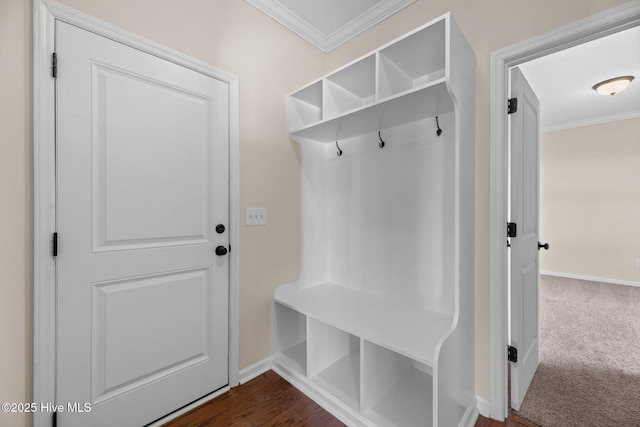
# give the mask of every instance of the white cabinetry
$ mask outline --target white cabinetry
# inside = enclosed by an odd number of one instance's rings
[[[446,14],[291,94],[288,99],[289,132],[292,139],[300,144],[302,163],[302,269],[298,281],[277,288],[273,308],[274,369],[349,425],[412,426],[447,427],[473,425],[476,417],[474,331],[475,57],[450,14]]]

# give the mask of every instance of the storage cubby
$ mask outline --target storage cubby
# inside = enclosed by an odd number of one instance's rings
[[[379,426],[419,426],[424,427],[433,425],[433,410],[432,406],[433,382],[430,367],[375,344],[364,342],[363,351],[363,384],[362,407],[365,416]]]
[[[372,103],[375,98],[375,55],[370,55],[328,76],[324,79],[323,96],[323,119],[328,119],[339,115],[343,113],[363,106]]]
[[[305,127],[322,119],[322,81],[318,81],[296,92],[288,97],[288,127],[290,131]]]
[[[274,357],[293,370],[305,376],[307,369],[307,321],[306,317],[298,312],[280,304],[274,304],[274,329],[273,339]]]
[[[426,84],[445,77],[446,66],[445,55],[445,21],[443,20],[410,35],[405,38],[382,49],[379,54],[379,98],[383,99]]]
[[[472,427],[476,418],[474,338],[475,156],[475,57],[450,14],[445,14],[293,93],[289,98],[290,138],[300,145],[302,177],[302,261],[300,278],[277,288],[274,294],[274,370],[350,426],[393,426]],[[302,110],[290,107],[301,102],[314,106]]]
[[[309,327],[309,339],[308,376],[323,389],[332,394],[355,410],[359,410],[360,382],[360,339],[352,335],[319,321],[310,318]]]

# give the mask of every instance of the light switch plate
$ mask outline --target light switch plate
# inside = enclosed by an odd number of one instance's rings
[[[267,209],[263,208],[247,207],[245,210],[245,225],[249,226],[262,225],[266,225],[267,221]]]

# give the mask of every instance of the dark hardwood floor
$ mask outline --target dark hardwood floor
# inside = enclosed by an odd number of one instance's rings
[[[333,427],[345,426],[342,423],[274,372],[269,371],[240,386],[233,388],[228,392],[163,425],[163,427],[203,427],[207,426],[254,427],[287,425],[292,426]],[[481,416],[475,425],[477,427],[536,427],[526,423],[522,423],[511,419],[504,423],[488,419]]]

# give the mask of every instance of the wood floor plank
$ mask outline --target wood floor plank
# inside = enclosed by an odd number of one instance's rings
[[[474,427],[529,427],[529,426],[512,419],[508,419],[504,422],[502,422],[491,419],[486,418],[480,415]]]
[[[161,427],[207,427],[211,426],[238,427],[267,427],[287,425],[292,426],[319,427],[341,427],[345,425],[274,372],[271,370],[244,384],[233,388],[228,392],[209,401],[165,424]],[[535,427],[512,420],[500,422],[480,416],[474,427]]]
[[[345,425],[338,420],[274,372],[268,371],[249,382],[234,388],[222,395],[163,425],[163,427],[192,427],[215,426],[256,427],[281,425],[331,427],[339,427]]]

